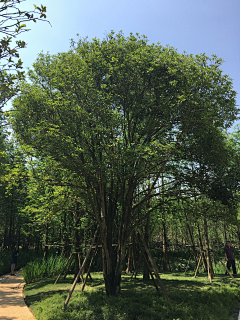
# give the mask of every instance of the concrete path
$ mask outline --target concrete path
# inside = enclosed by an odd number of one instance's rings
[[[240,310],[239,312],[240,308],[240,303],[238,303],[238,305],[230,312],[229,317],[234,320],[240,320]]]
[[[24,281],[22,276],[21,271],[17,271],[16,276],[12,276],[8,275],[0,276],[0,319],[3,320],[36,320],[36,319],[30,310],[26,305],[24,300],[23,291]]]

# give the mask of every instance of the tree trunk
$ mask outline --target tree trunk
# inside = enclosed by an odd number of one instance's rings
[[[110,219],[108,219],[106,228],[103,223],[101,227],[102,241],[103,263],[103,274],[105,283],[106,295],[116,296],[120,293],[121,275],[122,274],[123,262],[125,258],[126,252],[127,230],[127,224],[123,224],[118,233],[118,244],[117,248],[112,246],[113,242],[112,243],[113,238],[112,231],[112,223]]]
[[[62,236],[62,241],[64,245],[64,247],[62,251],[61,255],[67,258],[69,258],[71,253],[70,243],[69,238],[69,234],[67,226],[67,214],[65,210],[63,218],[63,225],[61,234]]]
[[[207,272],[207,263],[204,253],[202,241],[201,236],[199,224],[197,226],[198,238],[199,242],[200,252],[202,255],[203,266],[204,272]]]
[[[224,233],[223,231],[224,239],[224,245],[226,245],[227,239],[226,228],[225,221],[223,224],[223,229]]]
[[[174,232],[175,231],[174,233],[175,239],[175,248],[178,252],[179,250],[178,235],[178,228],[176,224]]]
[[[204,226],[205,242],[206,251],[207,261],[208,267],[211,279],[210,280],[214,277],[214,273],[212,263],[210,252],[209,244],[208,233],[207,220],[205,215],[204,217]]]
[[[171,272],[168,256],[168,249],[167,242],[167,238],[166,225],[164,220],[163,222],[163,271],[167,271]],[[163,217],[165,221],[165,217],[163,213]]]
[[[48,242],[49,232],[48,223],[46,223],[46,227],[45,231],[46,233],[45,244],[44,255],[43,259],[46,260],[47,260],[48,256],[48,245],[47,247]]]
[[[5,249],[8,245],[9,242],[8,237],[8,226],[7,228],[8,224],[9,223],[5,223],[4,233],[3,244],[3,249]]]
[[[197,263],[198,263],[197,259],[197,255],[194,242],[193,236],[190,228],[189,223],[186,223],[187,230],[188,230],[191,242],[191,244],[194,256],[195,264],[197,268]]]
[[[149,231],[150,217],[150,213],[148,212],[146,217],[146,221],[144,233],[144,239],[148,247],[149,243]],[[146,256],[144,260],[143,280],[147,280],[146,281],[150,279],[150,274],[148,264],[148,257]],[[150,206],[150,200],[148,199],[146,203],[146,211],[148,211]],[[149,182],[148,183],[148,194],[149,192],[149,186],[150,188]],[[150,179],[150,176],[148,174],[148,182]]]
[[[239,225],[237,225],[236,230],[238,238],[239,244],[240,242],[240,230]]]
[[[145,230],[144,239],[148,247],[149,243],[149,226],[150,216],[148,213],[146,219]],[[143,276],[143,280],[147,280],[146,281],[150,279],[149,273],[149,269],[147,263],[144,258],[144,265]],[[148,259],[147,257],[146,255],[146,259]]]
[[[128,262],[127,266],[126,273],[132,273],[133,269],[133,245],[132,240],[133,242],[133,237],[131,233],[129,240],[130,242],[128,250]]]
[[[102,249],[103,255],[103,273],[105,285],[106,294],[108,295],[115,296],[120,293],[121,274],[122,270],[122,260],[120,256],[119,259],[120,268],[116,268],[116,261],[119,258],[115,256],[115,250],[106,248],[106,243],[104,244],[103,242],[103,251]]]
[[[98,264],[98,269],[99,271],[103,271],[103,256],[102,247],[99,247],[98,250],[97,254]]]
[[[40,242],[39,237],[35,245],[35,253],[38,254],[40,246]]]
[[[139,248],[136,243],[136,235],[135,230],[133,230],[131,238],[132,238],[132,242],[133,258],[133,268],[135,272],[138,267],[138,263],[140,256],[139,252]]]
[[[9,248],[12,247],[13,240],[12,231],[12,226],[13,222],[12,219],[13,221],[12,216],[12,212],[10,215],[10,216],[9,232],[8,233],[8,244]]]
[[[77,202],[76,207],[74,214],[74,221],[75,225],[74,236],[74,242],[75,252],[79,253],[80,251],[80,245],[79,228],[80,217],[79,208],[79,202],[78,204]],[[74,280],[78,274],[79,270],[79,261],[77,253],[75,256],[74,273]],[[80,276],[78,281],[80,282]]]

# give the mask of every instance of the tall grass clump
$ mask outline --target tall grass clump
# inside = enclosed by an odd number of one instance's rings
[[[22,273],[25,281],[27,285],[28,284],[44,278],[58,275],[62,269],[67,260],[67,259],[61,256],[51,256],[46,260],[38,259],[34,261],[29,262],[23,269]]]

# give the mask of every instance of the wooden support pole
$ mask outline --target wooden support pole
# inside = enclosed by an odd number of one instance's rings
[[[196,276],[198,272],[200,265],[200,263],[202,259],[202,254],[200,253],[198,262],[194,277],[196,278]]]
[[[169,306],[171,307],[171,303],[167,294],[166,290],[162,281],[160,278],[158,269],[150,251],[139,228],[138,227],[138,231],[142,241],[143,245],[151,263],[154,271],[154,273],[156,277],[163,292],[165,298]]]
[[[195,275],[195,271],[196,271],[199,259],[200,255],[201,257],[201,251],[197,257],[197,263],[195,264],[194,273]]]
[[[139,246],[141,250],[143,257],[149,272],[152,279],[155,287],[158,292],[159,290],[159,289],[156,282],[150,269],[150,267],[146,256],[143,248],[142,247],[142,246],[138,238],[139,237],[136,237],[139,244]]]
[[[71,254],[63,268],[57,278],[54,284],[56,284],[58,281],[63,272],[67,266],[69,262],[73,255],[74,254]]]
[[[217,257],[226,270],[233,280],[234,281],[236,282],[236,280],[228,269],[222,261],[214,250],[212,250],[214,255]]]
[[[78,280],[82,271],[83,270],[89,255],[91,251],[93,245],[95,241],[99,228],[99,226],[98,226],[95,232],[94,237],[92,241],[92,242],[91,246],[90,246],[86,256],[80,269],[76,278],[75,279],[73,284],[69,292],[68,297],[67,297],[63,307],[63,311],[65,309],[70,299],[75,287]]]
[[[84,283],[83,283],[81,291],[83,291],[85,287],[87,280],[88,276],[90,275],[90,271],[92,264],[94,260],[94,258],[96,254],[98,249],[98,245],[100,240],[100,234],[97,241],[97,242],[92,258],[88,269],[87,274],[85,278]]]
[[[208,278],[210,282],[211,283],[212,283],[212,279],[210,271],[210,266],[209,257],[210,253],[208,249],[207,254],[207,266],[208,274]]]
[[[93,280],[91,275],[89,271],[89,275],[88,275],[91,281]]]
[[[67,275],[69,269],[71,265],[75,255],[75,251],[73,254],[72,252],[72,256],[68,266],[64,275],[64,278],[62,279],[65,279]]]
[[[144,252],[143,251],[143,256],[147,266],[148,270],[153,281],[155,287],[158,292],[159,290],[159,289],[156,282],[150,269],[149,262],[148,264],[147,258]]]
[[[77,253],[78,257],[79,267],[79,271],[81,267],[80,253]],[[81,273],[81,277],[82,285],[84,281],[83,277],[83,273]]]
[[[189,258],[187,266],[185,270],[185,276],[187,271],[192,255],[192,253],[191,253]]]
[[[135,269],[131,276],[130,280],[132,280],[132,279],[135,273],[135,280],[137,275],[137,274],[140,267],[140,265],[142,257],[142,253],[141,251],[141,256],[140,254],[136,267],[136,271]]]
[[[206,265],[205,261],[206,262],[205,254],[204,250],[203,250],[200,248],[201,249],[200,254],[202,258],[203,270],[203,272],[206,272],[207,268]]]

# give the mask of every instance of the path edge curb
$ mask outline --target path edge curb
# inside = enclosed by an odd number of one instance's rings
[[[36,320],[36,317],[32,310],[28,305],[26,299],[26,297],[24,293],[24,289],[26,285],[26,284],[27,283],[23,282],[22,292],[22,296],[24,300],[25,304]]]

